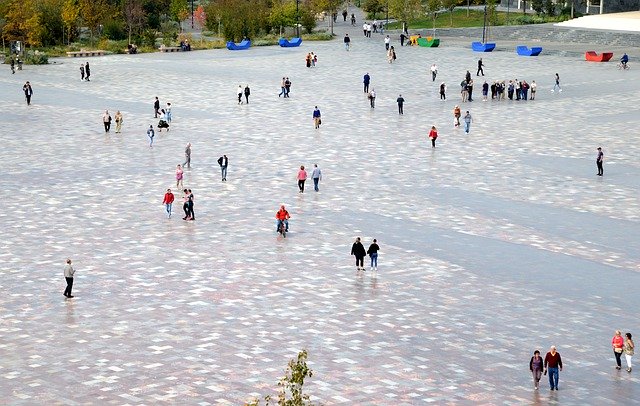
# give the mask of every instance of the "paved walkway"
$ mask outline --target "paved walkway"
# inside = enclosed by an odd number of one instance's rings
[[[465,48],[399,48],[397,63],[387,64],[381,35],[368,41],[354,33],[353,50],[345,53],[340,42],[306,43],[299,49],[257,48],[245,52],[213,51],[94,58],[91,83],[80,82],[75,59],[0,76],[4,209],[0,212],[2,272],[0,306],[0,398],[7,405],[147,404],[238,405],[253,395],[271,393],[288,360],[307,347],[315,375],[305,386],[315,399],[326,404],[373,405],[561,403],[565,405],[622,404],[640,398],[638,373],[616,372],[609,342],[615,328],[638,333],[640,266],[640,168],[639,111],[633,101],[640,92],[637,69],[622,73],[610,64],[591,64],[554,56],[521,59],[507,53],[485,54],[487,80],[523,78],[540,84],[537,101],[481,103],[480,96],[461,107],[475,117],[469,136],[452,126],[452,113],[463,72],[474,69],[478,56]],[[193,144],[193,167],[186,172],[185,186],[194,189],[196,222],[166,217],[161,202],[165,188],[174,186],[174,170],[188,141]],[[527,364],[533,349],[545,350],[555,343],[565,362],[558,392],[533,391]],[[380,271],[357,273],[348,252],[355,236],[380,240]],[[143,128],[154,121],[151,104],[155,95],[174,106],[171,132],[158,134],[150,150]],[[320,192],[296,193],[296,167],[318,163],[324,174]],[[100,117],[105,108],[124,112],[124,133],[104,135]],[[292,213],[291,232],[285,241],[275,235],[274,213],[282,202]],[[62,268],[68,256],[78,268],[73,301],[63,298]],[[376,110],[369,109],[360,80],[367,70],[378,95]],[[216,160],[223,152],[230,157],[229,182],[221,184]],[[234,101],[237,85],[251,84],[251,104],[238,106]],[[605,177],[595,177],[595,148],[600,145],[606,153]],[[291,99],[277,98],[279,79],[286,74],[293,82]],[[20,93],[25,79],[34,83],[33,107],[27,108]],[[315,132],[310,118],[314,104],[323,112],[323,127]],[[437,150],[430,147],[425,135],[432,124],[440,129]],[[304,68],[304,55],[316,51],[320,62],[315,69]],[[438,101],[437,87],[441,80],[449,84],[448,101]],[[562,77],[563,93],[550,93],[555,71]],[[426,68],[434,62],[441,67],[437,82],[431,82]],[[395,101],[400,92],[406,100],[405,116],[398,116]]]

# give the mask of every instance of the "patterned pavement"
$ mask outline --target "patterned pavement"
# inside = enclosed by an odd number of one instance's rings
[[[397,48],[398,61],[388,65],[381,36],[366,40],[353,30],[353,51],[345,52],[340,41],[304,44],[300,49],[254,48],[245,52],[214,51],[93,58],[91,83],[80,82],[76,60],[61,59],[55,64],[0,76],[0,116],[5,207],[2,213],[0,327],[0,403],[14,405],[160,404],[239,405],[253,396],[271,394],[289,359],[306,347],[315,376],[305,386],[314,400],[327,404],[376,405],[463,404],[637,404],[640,397],[637,372],[615,371],[609,342],[615,328],[640,334],[637,317],[640,262],[640,137],[634,129],[640,126],[638,69],[620,73],[613,64],[593,64],[556,56],[524,58],[505,52],[484,55],[486,79],[535,79],[540,89],[534,102],[482,102],[477,82],[474,102],[461,105],[475,117],[469,136],[452,126],[452,108],[459,103],[457,86],[468,68],[474,75],[478,53],[445,43],[438,49]],[[183,222],[179,211],[167,220],[161,202],[165,188],[174,186],[174,170],[188,141],[193,144],[192,169],[185,171],[185,186],[194,189],[196,222]],[[534,349],[546,350],[555,343],[565,362],[558,392],[533,391],[527,363]],[[381,245],[379,272],[356,272],[348,250],[357,235],[368,245],[376,237]],[[144,127],[153,122],[153,96],[173,105],[172,131],[157,134],[154,148],[149,149]],[[324,174],[320,192],[296,193],[296,167],[318,163]],[[123,134],[105,134],[100,119],[104,109],[124,112]],[[292,214],[290,235],[284,240],[275,235],[274,213],[283,202]],[[77,270],[73,300],[62,298],[64,258],[72,257]],[[375,111],[369,108],[360,80],[367,70],[378,95]],[[595,148],[602,145],[606,154],[605,177],[595,177]],[[248,83],[253,91],[249,105],[236,105],[235,89]],[[277,98],[280,77],[289,76],[293,83],[290,100]],[[34,84],[33,106],[26,108],[20,88],[26,79]],[[217,157],[229,155],[228,183],[221,183]],[[310,115],[317,104],[323,113],[323,127],[315,132]],[[440,128],[437,149],[431,149],[426,136],[431,125]],[[311,50],[320,55],[317,68],[304,68],[304,55]],[[550,93],[555,71],[561,74],[563,93]],[[448,101],[438,101],[437,87],[442,80],[448,84]],[[400,92],[406,100],[404,116],[398,116],[395,100]],[[434,84],[427,69],[435,61],[441,70]]]

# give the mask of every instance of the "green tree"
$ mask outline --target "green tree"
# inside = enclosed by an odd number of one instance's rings
[[[458,0],[443,0],[442,5],[443,7],[449,11],[450,19],[450,25],[452,28],[453,24],[453,12],[458,5]]]
[[[189,14],[189,10],[188,5],[186,0],[171,0],[170,9],[171,18],[179,23],[180,31],[183,29],[182,25],[183,21],[187,18]]]
[[[380,13],[384,11],[386,7],[386,3],[381,0],[364,0],[364,3],[362,5],[363,10],[369,14],[373,14],[372,15],[375,20],[377,13]]]
[[[404,24],[408,24],[415,20],[423,15],[423,8],[420,0],[389,0],[389,13]]]
[[[542,0],[531,0],[531,6],[538,15],[542,14],[544,10],[544,1]]]
[[[64,0],[38,0],[36,3],[36,8],[38,16],[37,24],[39,25],[40,33],[40,40],[42,45],[47,46],[62,43],[62,39],[65,29],[64,23],[62,15],[64,4]]]
[[[283,32],[283,28],[288,27],[295,27],[297,20],[296,9],[296,5],[295,1],[286,0],[288,1],[274,2],[269,15],[269,24],[273,27],[279,27],[281,36]]]
[[[77,0],[65,0],[63,6],[61,15],[64,26],[66,30],[67,36],[67,43],[70,43],[73,35],[76,31],[77,24],[79,19],[80,13],[79,5]]]
[[[42,27],[40,19],[40,15],[37,9],[37,4],[36,0],[12,0],[5,16],[6,20],[6,25],[4,28],[4,37],[11,41],[23,41],[26,45],[37,46],[41,46]]]
[[[311,34],[316,26],[317,22],[314,13],[307,7],[305,7],[299,11],[299,19],[300,23],[305,29],[308,34]]]
[[[84,23],[89,28],[91,36],[91,41],[92,47],[94,42],[94,34],[98,27],[100,25],[107,14],[107,5],[105,0],[79,0],[80,10],[80,14]]]
[[[269,17],[270,7],[266,0],[239,1],[235,0],[214,0],[206,5],[203,12],[208,16],[205,21],[207,28],[214,31],[214,25],[221,26],[224,38],[228,40],[238,41],[244,38],[251,38],[262,31],[266,32],[270,30]]]

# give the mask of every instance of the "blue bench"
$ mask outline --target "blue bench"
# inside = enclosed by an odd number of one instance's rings
[[[226,47],[230,50],[244,50],[248,49],[251,45],[251,41],[246,39],[237,44],[232,41],[227,42]]]
[[[521,45],[516,47],[516,51],[518,55],[523,56],[537,56],[542,52],[543,48],[541,47],[533,47],[529,48],[526,46]]]
[[[297,47],[301,45],[302,41],[302,39],[298,37],[295,37],[290,40],[288,40],[285,38],[280,38],[279,41],[279,45],[282,47]]]
[[[496,43],[490,43],[472,42],[472,50],[476,52],[489,52],[493,51],[496,46]]]

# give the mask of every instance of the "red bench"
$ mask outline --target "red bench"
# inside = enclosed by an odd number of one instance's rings
[[[594,51],[587,51],[585,54],[585,58],[587,61],[598,62],[606,62],[610,60],[613,56],[614,54],[611,52],[604,52],[599,55]]]

